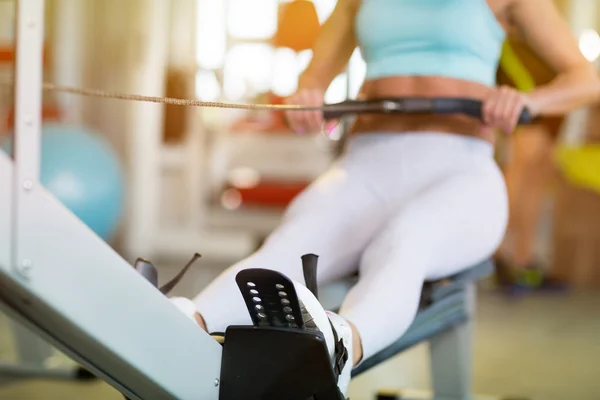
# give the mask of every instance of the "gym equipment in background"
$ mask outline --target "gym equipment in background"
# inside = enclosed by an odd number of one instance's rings
[[[123,211],[124,195],[124,184],[123,173],[117,156],[105,139],[98,133],[83,127],[54,123],[43,125],[41,149],[41,184],[105,241],[109,241],[116,231]],[[8,141],[2,146],[5,151],[11,151],[12,143]]]
[[[206,216],[210,226],[219,229],[238,229],[252,234],[258,244],[279,224],[285,208],[296,196],[331,166],[337,156],[336,152],[339,142],[320,134],[296,135],[287,124],[283,110],[271,110],[268,118],[257,118],[251,113],[222,132],[215,134],[211,144],[207,177],[212,206]],[[286,48],[294,52],[296,58],[303,52],[312,49],[320,31],[321,25],[315,2],[308,0],[295,0],[290,2],[279,2],[278,7],[277,29],[268,43],[276,49]],[[354,69],[350,66],[343,74],[343,82],[338,93],[341,99],[348,99],[350,90],[350,75],[354,75]],[[259,102],[274,104],[284,104],[284,97],[268,91]]]
[[[100,237],[106,241],[110,240],[116,229],[122,213],[124,183],[121,168],[117,157],[108,144],[99,134],[83,128],[52,123],[43,126],[41,149],[41,182],[45,188],[77,216]],[[91,374],[58,354],[52,347],[19,324],[9,321],[8,327],[14,342],[16,357],[11,361],[0,362],[0,381],[5,383],[16,380],[36,378],[65,379],[85,379],[94,378]],[[8,139],[1,147],[6,151],[12,154],[12,142]]]
[[[600,193],[600,145],[596,144],[588,144],[580,147],[575,147],[559,146],[556,152],[556,160],[559,168],[569,182],[573,185]]]

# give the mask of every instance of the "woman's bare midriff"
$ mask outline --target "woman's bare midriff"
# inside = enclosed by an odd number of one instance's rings
[[[443,77],[404,76],[402,77],[389,77],[366,81],[360,91],[358,99],[373,99],[391,97],[424,97],[428,98],[449,97],[467,98],[477,100],[485,100],[493,89],[482,84],[473,82]],[[391,114],[387,115],[377,114],[363,114],[358,116],[351,131],[355,133],[386,132],[394,133],[431,131],[466,135],[478,137],[493,142],[493,133],[484,129],[483,123],[479,120],[461,115],[413,115]]]

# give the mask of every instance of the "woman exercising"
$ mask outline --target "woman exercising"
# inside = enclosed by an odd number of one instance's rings
[[[534,115],[560,115],[599,99],[600,83],[593,69],[580,52],[576,41],[551,0],[339,0],[332,14],[323,27],[314,48],[314,57],[300,78],[298,91],[288,99],[289,104],[323,105],[325,89],[345,67],[357,44],[367,64],[367,75],[359,96],[365,99],[406,96],[475,98],[484,102],[483,122],[458,115],[358,115],[346,150],[335,165],[292,202],[279,226],[256,253],[227,269],[196,297],[189,313],[207,332],[224,331],[231,324],[252,324],[234,279],[238,271],[249,268],[276,269],[297,282],[303,282],[300,256],[308,252],[319,255],[318,281],[322,284],[359,270],[360,280],[348,294],[338,314],[324,311],[308,290],[298,283],[296,288],[303,303],[331,345],[334,328],[351,355],[337,383],[344,394],[347,388],[352,367],[397,340],[409,327],[417,311],[423,281],[451,275],[492,255],[502,240],[508,220],[508,201],[503,177],[493,158],[493,135],[495,128],[511,134],[524,107]],[[514,24],[534,51],[558,72],[556,79],[525,94],[508,87],[494,88],[496,70],[508,23]],[[322,113],[291,111],[286,116],[296,133],[320,132],[323,125]]]

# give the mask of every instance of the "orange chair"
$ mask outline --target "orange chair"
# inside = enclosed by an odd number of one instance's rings
[[[290,3],[284,3],[280,5],[278,27],[273,39],[275,47],[286,47],[298,52],[304,51],[313,47],[321,27],[316,9],[314,3],[308,0],[296,0]]]

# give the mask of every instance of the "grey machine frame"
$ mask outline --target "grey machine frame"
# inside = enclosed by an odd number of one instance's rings
[[[78,367],[56,369],[43,364],[53,345],[89,371],[107,382],[130,399],[218,400],[222,347],[207,334],[196,327],[147,281],[141,278],[133,268],[39,184],[40,158],[44,0],[17,0],[17,52],[15,72],[15,132],[13,158],[0,151],[0,307],[14,321],[20,359],[17,363],[0,364],[0,381],[29,378],[76,378]],[[415,344],[425,341],[430,343],[433,389],[437,400],[471,400],[472,357],[471,353],[476,280],[491,273],[491,263],[485,262],[452,278],[449,285],[433,282],[428,287],[429,292],[412,327],[398,342],[362,364],[353,374],[358,374]],[[322,289],[321,298],[326,306],[334,309],[353,281],[346,280]]]

